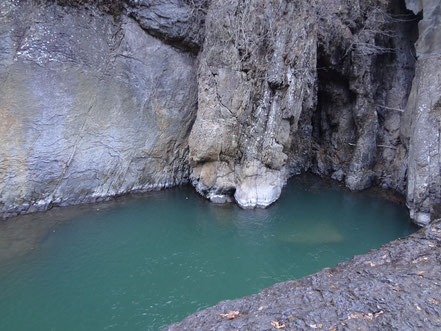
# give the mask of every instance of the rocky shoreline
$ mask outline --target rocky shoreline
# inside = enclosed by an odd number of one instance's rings
[[[366,254],[355,257],[332,268],[326,268],[316,274],[297,280],[280,283],[268,288],[257,294],[234,300],[223,301],[214,306],[191,315],[183,320],[163,330],[276,330],[278,325],[281,330],[311,330],[315,329],[330,330],[437,330],[441,328],[441,220],[437,220],[430,225],[407,237],[396,240]],[[221,315],[236,311],[239,315],[232,319]],[[237,313],[231,313],[229,317],[235,317]]]

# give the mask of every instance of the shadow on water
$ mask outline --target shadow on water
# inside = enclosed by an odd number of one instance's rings
[[[0,293],[0,330],[80,330],[103,329],[131,330],[142,329],[154,330],[179,320],[189,314],[225,299],[232,299],[254,293],[277,282],[299,278],[340,262],[415,231],[403,206],[377,197],[375,191],[353,194],[333,183],[309,175],[292,179],[284,190],[279,201],[268,209],[242,210],[233,204],[217,205],[208,202],[196,194],[192,188],[186,187],[121,198],[109,202],[80,207],[58,208],[45,213],[16,218],[0,223]]]

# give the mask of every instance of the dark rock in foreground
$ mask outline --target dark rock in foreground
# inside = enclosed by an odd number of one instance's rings
[[[221,302],[214,306],[189,316],[181,322],[169,326],[165,330],[272,330],[284,325],[283,330],[309,330],[313,329],[334,330],[441,330],[441,219],[413,234],[403,239],[399,239],[361,256],[357,256],[332,268],[327,268],[313,275],[294,281],[283,282],[266,289],[258,294],[235,300]],[[231,321],[219,314],[239,311],[239,316]]]

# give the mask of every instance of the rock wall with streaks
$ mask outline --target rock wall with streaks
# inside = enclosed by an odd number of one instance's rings
[[[287,178],[295,174],[309,171],[341,181],[352,190],[360,190],[376,185],[405,194],[407,185],[407,164],[408,150],[400,138],[400,126],[413,79],[415,65],[414,42],[417,37],[416,25],[418,18],[405,8],[404,2],[376,0],[368,1],[352,1],[332,0],[324,2],[293,1],[231,0],[227,1],[211,1],[205,23],[206,36],[200,58],[198,75],[199,91],[198,115],[189,140],[193,183],[198,191],[213,201],[223,202],[233,199],[243,207],[268,206],[278,198]]]
[[[0,214],[7,215],[46,209],[53,204],[74,204],[98,200],[132,191],[153,189],[176,185],[187,181],[189,169],[186,162],[188,153],[187,138],[195,116],[197,100],[196,63],[193,56],[166,44],[146,33],[135,20],[124,15],[117,19],[94,8],[79,8],[61,7],[52,3],[39,4],[25,1],[3,1],[0,5],[0,123]]]
[[[311,131],[310,126],[298,128],[301,115],[311,114],[315,106],[316,44],[316,30],[313,5],[306,1],[287,2],[283,1],[242,1],[231,0],[227,1],[212,1],[206,19],[206,36],[198,70],[198,114],[189,139],[193,183],[199,192],[216,202],[230,201],[232,196],[241,207],[267,206],[277,200],[283,186],[295,167],[307,169],[309,160],[299,153],[303,148],[295,145],[299,131]]]
[[[434,0],[424,0],[420,1],[406,0],[407,7],[417,13],[422,11],[423,17],[419,24],[419,36],[416,46],[417,61],[415,75],[412,85],[412,90],[406,107],[405,120],[401,128],[403,139],[406,143],[409,150],[407,192],[407,203],[411,213],[411,217],[420,225],[427,225],[433,218],[441,217],[441,90],[441,2]]]

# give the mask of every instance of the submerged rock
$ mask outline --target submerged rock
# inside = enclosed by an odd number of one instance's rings
[[[408,237],[394,241],[364,255],[358,256],[333,268],[327,268],[313,275],[294,281],[283,282],[270,287],[255,295],[235,300],[225,301],[187,317],[182,322],[171,325],[163,330],[268,330],[273,329],[272,321],[284,326],[286,330],[308,330],[312,329],[335,330],[409,330],[413,329],[436,330],[441,328],[441,219],[431,225]],[[238,311],[240,316],[232,320],[226,319],[219,314]]]
[[[310,221],[307,227],[301,228],[296,227],[292,233],[287,233],[281,234],[278,240],[291,243],[306,245],[316,245],[323,244],[336,243],[340,242],[344,240],[342,233],[336,227],[332,226],[329,222],[324,221],[320,222],[321,221],[312,223],[312,225]]]

